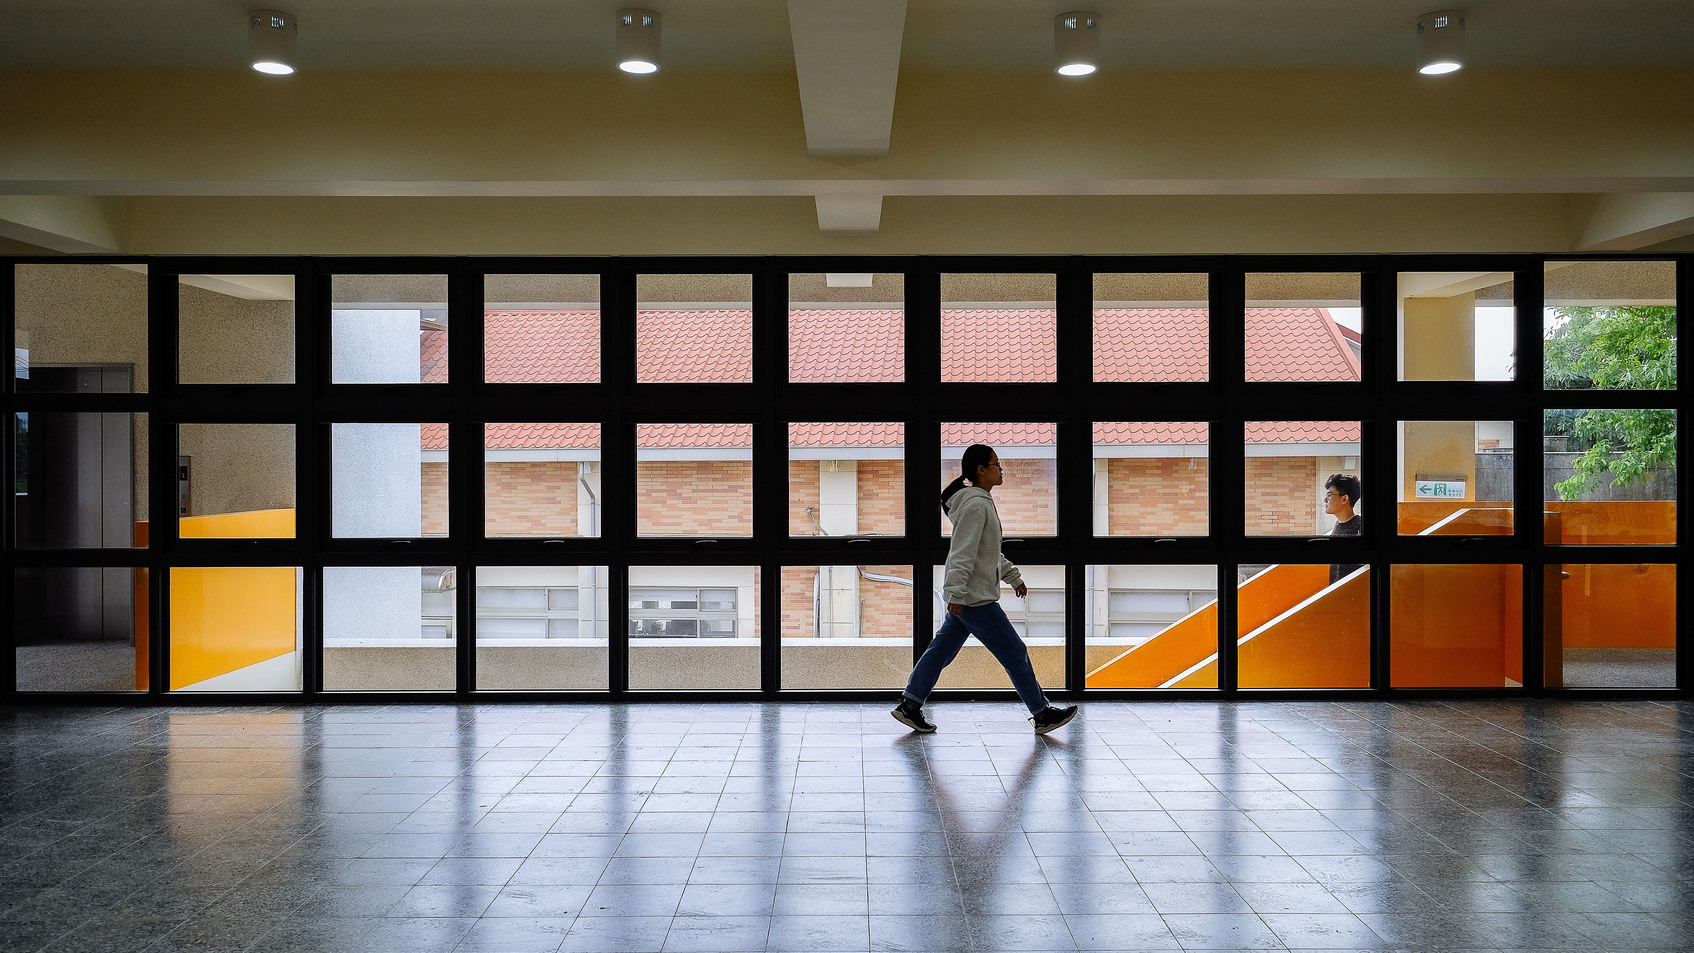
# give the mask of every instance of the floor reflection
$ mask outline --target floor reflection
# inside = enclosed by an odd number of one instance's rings
[[[1091,703],[1063,733],[1035,738],[1014,704],[938,703],[939,735],[911,736],[879,707],[843,704],[111,709],[31,709],[0,712],[0,950],[476,951],[1382,949],[1687,949],[1693,940],[1694,705],[1679,702],[1477,701],[1458,703]]]

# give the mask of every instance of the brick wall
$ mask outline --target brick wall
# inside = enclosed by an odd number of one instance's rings
[[[809,536],[817,534],[817,529],[807,517],[804,509],[809,506],[814,508],[814,516],[818,516],[820,503],[820,487],[819,460],[790,460],[789,465],[789,536]]]
[[[1056,459],[1003,459],[1002,466],[1005,483],[992,491],[1005,536],[1028,535],[1054,535],[1057,530]],[[958,475],[955,462],[943,475],[949,481]],[[944,529],[950,533],[951,525],[946,523]],[[941,518],[937,509],[933,518]]]
[[[1208,461],[1202,458],[1113,458],[1107,460],[1109,534],[1116,536],[1201,535],[1207,533],[1209,497]]]
[[[1317,499],[1321,491],[1315,457],[1248,457],[1245,462],[1245,533],[1252,535],[1308,535],[1315,532],[1318,511]]]
[[[900,584],[866,579],[861,576],[858,581],[861,610],[861,633],[865,637],[910,638],[912,633],[912,589]],[[782,636],[788,638],[813,637],[813,598],[818,566],[791,566],[783,568],[781,589],[782,607]],[[911,566],[860,566],[865,572],[907,579],[912,577]]]
[[[545,461],[492,462],[485,466],[486,494],[489,501],[486,514],[486,533],[491,536],[578,536],[578,465],[573,462]]]
[[[446,536],[448,532],[449,509],[448,478],[448,464],[444,462],[426,462],[421,465],[422,515],[422,536]]]
[[[874,460],[858,462],[858,487],[857,494],[859,506],[858,523],[860,532],[866,534],[899,535],[904,534],[905,486],[904,463],[899,460]]]
[[[752,470],[750,461],[649,461],[637,463],[637,528],[640,535],[683,536],[720,534],[750,536],[752,529]]]
[[[913,630],[913,589],[896,583],[881,582],[860,578],[860,598],[862,606],[862,628],[866,637],[910,638]],[[875,574],[911,579],[913,574],[911,566],[863,566],[865,571]]]

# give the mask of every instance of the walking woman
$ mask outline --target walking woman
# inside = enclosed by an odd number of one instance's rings
[[[891,712],[895,719],[920,733],[935,732],[936,726],[925,718],[921,708],[945,668],[958,655],[968,635],[974,635],[999,660],[1030,713],[1036,734],[1044,734],[1068,723],[1076,714],[1077,706],[1051,706],[1035,676],[1026,647],[998,603],[1000,581],[1007,582],[1021,599],[1028,593],[1017,568],[1001,554],[1002,528],[990,491],[1005,481],[998,455],[987,445],[973,444],[962,454],[961,474],[941,493],[941,505],[954,526],[943,582],[946,615],[939,630],[914,667],[899,705]]]

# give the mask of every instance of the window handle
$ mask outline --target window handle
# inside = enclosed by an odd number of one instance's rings
[[[1176,538],[1158,538],[1154,540],[1154,544],[1168,544],[1177,542]]]
[[[411,541],[403,539],[401,540],[391,540],[386,544],[386,548],[392,550],[409,548]]]
[[[1025,540],[1018,538],[1011,538],[1007,539],[1003,539],[1003,543],[1017,544],[1021,544],[1025,542]]]
[[[852,538],[847,541],[849,545],[861,544],[873,542],[872,540],[867,538]]]
[[[715,544],[719,542],[717,539],[698,539],[694,540],[695,545],[710,544]]]
[[[546,539],[542,541],[543,546],[563,545],[566,541],[562,539]]]
[[[1320,543],[1326,543],[1330,541],[1330,537],[1323,537],[1311,537],[1306,540],[1307,544]]]

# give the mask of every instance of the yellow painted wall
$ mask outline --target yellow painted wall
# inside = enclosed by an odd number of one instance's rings
[[[1447,297],[1405,298],[1401,301],[1402,378],[1406,380],[1475,380],[1475,296],[1470,292]]]
[[[276,509],[220,514],[208,516],[183,518],[179,522],[179,534],[181,538],[293,538],[296,534],[296,511],[293,507]]]
[[[170,658],[169,688],[176,690],[296,651],[296,569],[289,567],[180,567],[172,568],[169,606]]]
[[[1466,482],[1464,501],[1474,500],[1476,488],[1476,429],[1474,421],[1405,421],[1402,425],[1402,467],[1399,500],[1415,501],[1415,478],[1419,474],[1460,478]],[[1413,356],[1408,352],[1406,359],[1409,366]]]

